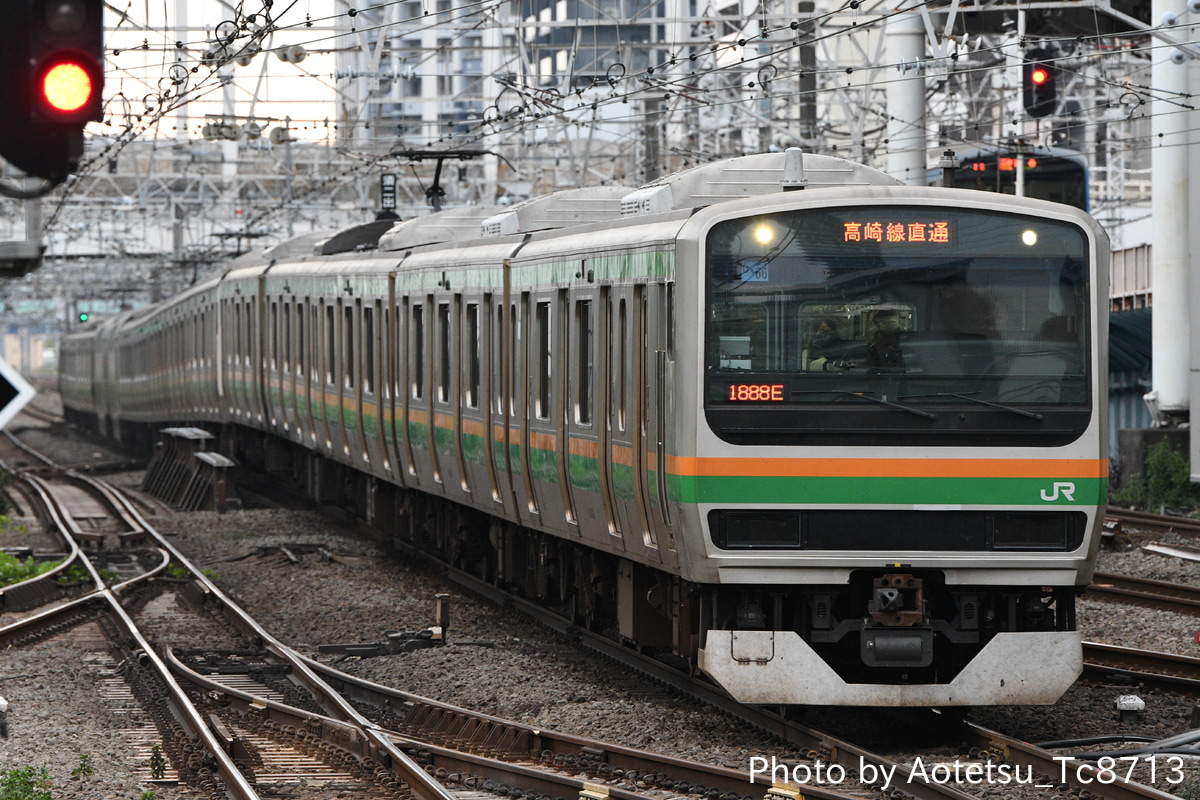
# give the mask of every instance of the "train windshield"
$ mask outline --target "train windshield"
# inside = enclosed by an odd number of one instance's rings
[[[851,408],[862,411],[845,433],[891,432],[906,442],[919,431],[964,432],[969,428],[997,433],[1060,431],[1059,439],[1077,434],[1089,407],[1088,346],[1090,328],[1087,239],[1077,225],[1011,214],[911,206],[862,206],[781,213],[718,223],[707,237],[705,341],[706,403],[710,424],[731,441],[751,441],[755,431],[835,433],[847,424],[829,412]],[[1047,424],[1046,414],[1074,411],[1073,421],[1060,415]]]

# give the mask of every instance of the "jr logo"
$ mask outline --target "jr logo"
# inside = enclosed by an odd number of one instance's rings
[[[1073,496],[1076,489],[1075,484],[1071,482],[1054,482],[1053,486],[1049,493],[1045,489],[1041,490],[1040,495],[1043,501],[1051,502],[1059,499],[1060,495],[1068,501],[1074,502]]]

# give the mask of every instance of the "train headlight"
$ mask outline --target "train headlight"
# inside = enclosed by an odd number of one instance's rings
[[[764,246],[771,245],[775,240],[776,236],[776,232],[772,226],[766,223],[762,223],[754,227],[753,234],[755,241]]]
[[[1024,245],[1032,247],[1038,243],[1038,232],[1032,229],[1027,229],[1021,233],[1021,239]]]

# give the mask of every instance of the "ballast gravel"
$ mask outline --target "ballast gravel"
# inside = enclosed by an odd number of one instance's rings
[[[337,656],[320,653],[320,645],[382,642],[389,632],[422,629],[434,624],[434,595],[447,591],[452,604],[448,646],[340,662],[345,671],[431,698],[524,722],[747,771],[755,756],[797,762],[805,755],[768,735],[634,674],[515,614],[475,600],[422,565],[398,561],[349,525],[315,511],[255,509],[185,514],[157,512],[150,521],[187,555],[215,574],[217,584],[288,645],[328,662]],[[136,766],[111,737],[112,717],[97,705],[89,680],[61,680],[60,668],[30,652],[0,653],[0,691],[13,702],[10,739],[0,739],[0,770],[31,764],[48,764],[64,797],[146,800],[146,790],[163,800],[190,796],[184,787],[149,786],[136,781]],[[1077,684],[1057,705],[971,709],[970,720],[1034,742],[1108,734],[1167,737],[1192,728],[1194,700],[1116,681],[1099,685]],[[1200,656],[1194,637],[1200,618],[1081,600],[1079,616],[1085,639]],[[953,742],[937,741],[936,736],[900,730],[885,710],[813,709],[805,720],[869,747],[890,747],[893,758],[951,761],[957,756]],[[1200,583],[1200,564],[1142,552],[1136,534],[1129,549],[1102,552],[1099,569],[1194,584]],[[29,422],[28,443],[72,464],[121,459],[92,442],[53,436]],[[1074,796],[1062,788],[984,784],[958,787],[976,797],[1052,800]],[[109,766],[89,778],[88,793],[80,795],[70,774],[84,753]],[[1119,719],[1114,705],[1118,697],[1133,694],[1144,700],[1145,710],[1135,719]],[[1154,787],[1172,794],[1200,797],[1188,765],[1187,783],[1176,786],[1159,780]],[[106,479],[136,493],[141,473],[119,473]],[[69,735],[63,735],[63,716],[38,707],[46,702],[70,709]]]

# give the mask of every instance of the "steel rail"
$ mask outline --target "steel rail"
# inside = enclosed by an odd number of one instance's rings
[[[1188,534],[1200,534],[1200,521],[1187,518],[1109,506],[1105,513],[1106,517],[1119,520],[1123,525],[1127,523],[1132,526],[1162,532],[1174,532]]]
[[[1053,785],[1068,784],[1076,792],[1090,792],[1092,796],[1115,800],[1178,800],[1177,796],[1147,785],[1125,780],[1122,776],[1100,769],[1093,764],[1057,755],[1053,752],[977,725],[963,721],[961,730],[975,748],[989,753],[1003,760],[1030,766],[1053,781]]]
[[[62,529],[55,526],[51,528],[55,537],[67,552],[60,564],[44,573],[17,583],[0,586],[0,611],[10,605],[9,598],[19,598],[21,602],[31,603],[35,606],[49,600],[51,596],[59,591],[57,580],[81,555],[81,550],[76,540],[64,533]],[[21,475],[20,479],[25,481],[34,491],[45,509],[50,502],[49,496],[43,487],[33,481],[30,476]],[[12,472],[6,465],[0,462],[0,468]]]
[[[401,732],[387,731],[398,747],[419,749],[423,760],[428,759],[432,768],[443,773],[466,773],[489,780],[518,786],[525,791],[561,796],[565,790],[578,793],[602,787],[594,782],[575,776],[453,748],[431,744]],[[312,723],[336,728],[353,729],[351,725],[333,718],[301,709],[222,684],[218,681],[199,674],[177,659],[173,659],[172,668],[190,682],[213,691],[218,691],[235,700],[240,708],[247,710],[254,708],[268,718],[282,720],[297,727]],[[602,793],[617,800],[652,800],[648,795],[619,786],[605,784]],[[851,800],[854,796],[813,787],[805,787],[805,795],[822,800]],[[771,786],[759,784],[756,788],[765,792]],[[662,768],[663,762],[655,762],[653,767]],[[385,687],[377,687],[384,693],[389,693]],[[527,760],[537,758],[532,753]]]
[[[768,709],[742,705],[713,685],[699,682],[694,678],[661,662],[633,651],[606,637],[585,630],[525,599],[511,595],[467,573],[439,562],[447,578],[498,605],[507,605],[589,648],[641,672],[646,675],[791,743],[798,744],[816,753],[828,763],[836,763],[844,768],[857,771],[868,765],[876,768],[876,774],[898,776],[893,783],[904,783],[904,792],[919,800],[975,800],[974,796],[957,789],[949,784],[923,780],[913,774],[909,767],[853,744],[848,741],[784,717]],[[803,792],[811,791],[812,785],[804,785]]]
[[[319,704],[337,718],[354,725],[379,751],[379,761],[387,767],[396,771],[397,776],[407,783],[417,800],[454,800],[454,796],[429,775],[394,743],[378,726],[359,713],[350,703],[316,675],[296,653],[278,640],[243,610],[181,552],[144,520],[128,498],[118,492],[115,498],[133,515],[138,518],[147,535],[172,555],[172,559],[189,570],[195,583],[203,594],[218,602],[227,619],[247,634],[261,640],[263,648],[291,667],[293,674],[313,694]]]
[[[1145,683],[1154,683],[1169,687],[1177,691],[1200,693],[1200,659],[1176,654],[1142,650],[1099,643],[1083,642],[1085,669],[1099,673],[1127,675]]]
[[[741,795],[764,791],[771,787],[769,782],[757,781],[747,772],[702,763],[513,722],[381,685],[362,678],[344,673],[329,665],[306,658],[312,668],[340,690],[342,694],[365,703],[385,708],[408,709],[404,722],[414,727],[444,732],[447,738],[459,739],[472,749],[516,756],[535,757],[541,753],[597,758],[614,769],[663,771],[674,780]],[[803,791],[817,798],[820,787],[809,785]]]
[[[20,621],[9,627],[0,629],[0,639],[11,639],[20,631],[75,608],[80,604],[101,604],[134,651],[140,651],[166,689],[173,713],[187,733],[202,742],[214,759],[217,774],[222,781],[231,800],[260,800],[258,795],[223,748],[186,694],[121,605],[117,593],[104,585],[103,579],[89,559],[81,556],[81,562],[89,572],[98,588],[86,597],[39,615]],[[68,529],[63,510],[54,502],[50,502],[46,510],[52,522],[63,532]]]
[[[1105,572],[1095,572],[1092,583],[1086,590],[1085,597],[1112,602],[1117,602],[1200,616],[1200,588],[1157,580]]]

